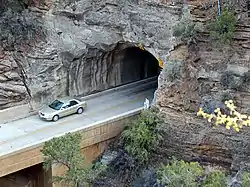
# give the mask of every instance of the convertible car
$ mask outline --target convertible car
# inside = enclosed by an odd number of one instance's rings
[[[72,98],[64,98],[60,99],[57,99],[47,106],[43,107],[39,112],[39,117],[42,119],[49,121],[58,121],[59,119],[59,118],[67,116],[73,114],[78,113],[76,114],[81,114],[87,106],[87,105],[86,101],[81,101],[80,99]]]

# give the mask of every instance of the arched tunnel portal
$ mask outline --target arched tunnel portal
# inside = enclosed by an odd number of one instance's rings
[[[68,63],[62,62],[67,65],[65,68],[67,72],[67,78],[66,95],[86,95],[130,83],[152,77],[156,76],[160,73],[160,68],[158,60],[148,51],[140,48],[131,43],[125,42],[127,43],[119,43],[109,46],[101,46],[89,47],[87,53],[73,62]]]

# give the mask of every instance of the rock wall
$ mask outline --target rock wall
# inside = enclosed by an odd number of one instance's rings
[[[175,6],[170,2],[166,2],[134,0],[125,1],[119,0],[111,0],[101,1],[97,0],[59,1],[52,2],[48,0],[40,1],[17,1],[23,3],[18,3],[11,0],[4,0],[8,3],[0,7],[1,13],[0,22],[1,24],[0,29],[3,34],[1,38],[2,44],[0,48],[0,58],[1,68],[4,74],[2,74],[0,90],[0,109],[1,109],[31,101],[32,104],[36,105],[57,97],[68,95],[84,95],[89,93],[98,91],[136,80],[141,76],[135,75],[137,70],[132,71],[127,67],[120,63],[125,59],[122,49],[137,45],[141,43],[145,48],[157,58],[165,59],[172,45],[172,41],[171,26],[178,20],[182,8],[182,4],[178,2]],[[6,74],[12,76],[7,78]],[[7,28],[6,25],[12,25]]]
[[[236,9],[237,15],[237,29],[231,45],[220,49],[214,47],[210,39],[206,30],[202,30],[198,35],[197,44],[188,47],[183,45],[176,46],[169,58],[171,60],[177,60],[183,63],[183,73],[180,80],[169,81],[163,70],[159,78],[159,87],[156,93],[155,105],[164,117],[169,126],[162,149],[159,154],[163,154],[176,155],[189,160],[196,160],[201,162],[217,164],[235,169],[239,169],[241,166],[250,164],[249,156],[250,154],[250,131],[249,127],[245,127],[238,133],[221,126],[213,128],[211,124],[196,116],[199,107],[203,107],[207,112],[212,112],[218,107],[223,107],[223,101],[227,99],[231,99],[235,100],[239,111],[249,114],[250,100],[250,86],[249,82],[250,60],[250,31],[249,8],[246,1],[240,1]],[[216,10],[213,5],[216,1],[193,1],[189,3],[193,20],[202,25],[215,16]],[[227,76],[227,72],[236,77],[227,79],[226,84],[222,77]],[[239,86],[232,86],[233,82],[242,80]]]
[[[195,117],[195,113],[200,106],[205,106],[212,111],[216,106],[221,106],[223,98],[230,96],[235,99],[242,112],[249,112],[250,87],[247,81],[242,88],[236,90],[225,86],[221,80],[227,70],[237,75],[235,79],[242,77],[249,73],[250,43],[249,2],[243,0],[237,1],[231,0],[236,9],[238,23],[234,39],[230,46],[219,50],[213,47],[208,36],[208,32],[204,28],[198,35],[197,44],[189,47],[176,43],[172,36],[172,27],[180,18],[183,6],[183,1],[177,0],[168,1],[162,0],[108,0],[104,1],[98,0],[58,1],[52,2],[48,0],[42,1],[22,1],[4,0],[5,3],[0,3],[0,73],[0,109],[29,102],[38,105],[51,99],[67,95],[82,95],[98,91],[142,78],[138,67],[123,62],[136,62],[135,58],[127,60],[123,49],[142,43],[146,49],[156,57],[166,61],[169,54],[168,60],[178,60],[184,63],[184,70],[180,81],[169,81],[162,72],[159,78],[159,87],[155,95],[155,105],[165,116],[166,122],[170,124],[171,135],[166,135],[165,147],[168,152],[172,154],[183,152],[182,156],[188,159],[195,159],[206,162],[216,162],[229,166],[239,166],[239,159],[248,164],[249,146],[249,133],[247,127],[237,134],[222,128],[214,129],[203,120]],[[190,12],[194,21],[201,25],[208,21],[216,15],[216,0],[194,0],[189,2]],[[134,71],[129,70],[134,67]]]

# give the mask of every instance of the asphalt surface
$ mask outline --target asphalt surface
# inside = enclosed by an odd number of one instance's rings
[[[4,124],[1,124],[0,133],[0,157],[10,153],[17,151],[26,147],[29,145],[31,146],[39,142],[44,141],[55,136],[90,124],[98,122],[117,115],[120,115],[129,111],[142,107],[146,97],[150,102],[152,101],[157,84],[152,85],[147,82],[133,87],[128,87],[109,93],[107,93],[97,97],[91,98],[87,101],[88,106],[82,114],[76,114],[59,119],[59,121],[55,122],[50,122],[41,120],[37,115],[32,116],[22,119]]]

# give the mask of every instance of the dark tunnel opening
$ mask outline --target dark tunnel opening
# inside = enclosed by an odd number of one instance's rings
[[[122,69],[121,74],[121,82],[124,84],[141,80],[159,75],[160,69],[158,62],[158,60],[149,52],[145,50],[143,50],[138,47],[129,47],[125,49],[124,50],[124,56],[122,60],[121,69]]]
[[[123,85],[142,80],[153,77],[157,77],[159,74],[161,69],[159,65],[158,59],[152,54],[146,50],[140,48],[131,43],[117,43],[108,50],[102,50],[98,48],[89,48],[88,53],[72,62],[63,63],[66,64],[65,69],[67,73],[67,83],[65,87],[66,95],[73,95],[82,96],[92,94]],[[64,54],[64,60],[69,54]]]

